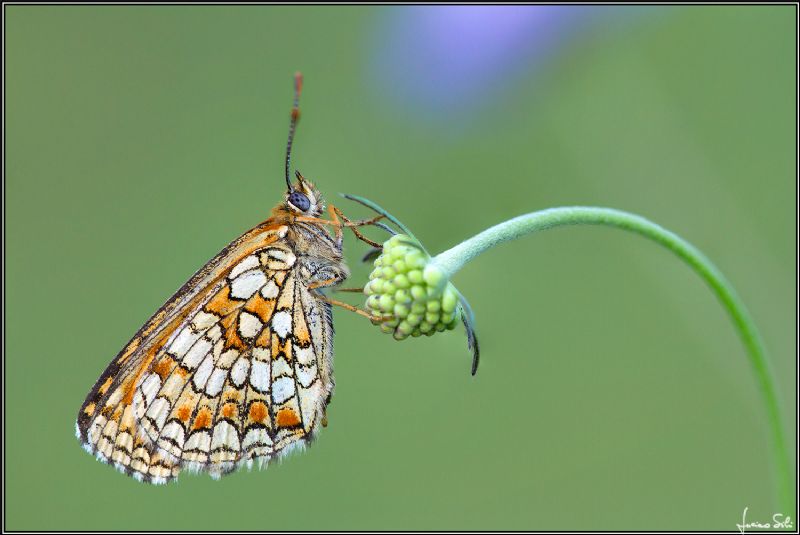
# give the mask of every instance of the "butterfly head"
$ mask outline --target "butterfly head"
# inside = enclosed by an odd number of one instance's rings
[[[324,207],[321,196],[312,183],[307,180],[297,171],[294,172],[298,182],[292,184],[288,182],[288,190],[286,194],[285,206],[288,211],[297,215],[318,216],[322,213]]]

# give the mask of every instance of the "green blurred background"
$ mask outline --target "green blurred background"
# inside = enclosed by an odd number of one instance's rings
[[[765,416],[745,353],[726,314],[697,276],[669,253],[638,237],[605,228],[561,229],[499,247],[468,265],[454,281],[475,308],[484,360],[473,378],[463,330],[398,343],[353,314],[336,310],[336,393],[329,411],[330,425],[310,449],[259,472],[241,472],[218,481],[188,473],[167,487],[145,486],[92,459],[74,439],[74,418],[87,391],[110,359],[158,306],[224,244],[264,218],[283,193],[282,165],[294,70],[307,77],[294,162],[332,200],[338,192],[354,192],[378,201],[407,224],[436,253],[503,219],[540,208],[574,204],[610,206],[639,213],[686,237],[712,258],[738,289],[764,335],[781,389],[790,437],[795,435],[795,15],[795,7],[649,8],[621,23],[604,21],[548,47],[546,60],[521,60],[491,83],[491,92],[445,114],[420,113],[376,79],[419,75],[395,72],[381,54],[384,41],[407,8],[313,7],[87,7],[6,6],[6,298],[5,452],[7,529],[248,530],[303,529],[733,529],[747,506],[750,520],[769,520],[778,511],[772,491]],[[366,279],[362,245],[348,238],[346,249],[356,285]],[[365,210],[339,201],[349,214],[366,215]]]

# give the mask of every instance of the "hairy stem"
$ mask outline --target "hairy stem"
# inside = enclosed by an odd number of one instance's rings
[[[756,378],[767,413],[770,430],[771,450],[778,504],[786,514],[790,514],[793,504],[792,491],[793,485],[780,405],[773,376],[762,339],[744,304],[732,286],[714,264],[702,253],[692,245],[675,234],[642,217],[614,209],[595,207],[558,207],[526,214],[496,225],[436,256],[433,260],[449,278],[473,258],[495,245],[535,232],[560,226],[581,225],[604,225],[628,230],[652,240],[666,247],[687,263],[710,287],[729,314],[745,347]]]

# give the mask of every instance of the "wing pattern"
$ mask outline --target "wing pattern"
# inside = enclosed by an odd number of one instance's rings
[[[140,480],[161,483],[176,477],[181,469],[208,472],[217,478],[243,465],[259,465],[310,440],[322,419],[333,389],[331,365],[333,332],[329,306],[307,287],[306,273],[290,247],[278,240],[245,256],[222,278],[200,293],[188,311],[175,315],[173,330],[165,329],[160,341],[156,340],[115,360],[90,394],[78,420],[78,434],[86,449],[103,461]]]

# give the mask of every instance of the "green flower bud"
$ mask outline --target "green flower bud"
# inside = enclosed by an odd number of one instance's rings
[[[442,311],[450,313],[454,311],[458,302],[458,298],[454,288],[453,288],[452,284],[448,284],[445,290],[441,300],[442,306]]]
[[[394,277],[393,281],[394,287],[404,289],[410,287],[409,279],[404,274],[400,272]]]
[[[379,308],[385,312],[389,312],[393,309],[394,305],[394,300],[391,296],[387,294],[382,294],[379,299]]]
[[[368,285],[371,293],[378,294],[382,294],[384,285],[384,280],[380,278],[376,278],[371,281]]]
[[[391,249],[389,256],[394,261],[404,258],[409,251],[409,248],[401,245],[402,246],[396,246]]]
[[[411,296],[407,290],[400,289],[395,292],[395,301],[399,303],[409,303],[411,300]]]
[[[410,313],[405,318],[408,323],[413,326],[417,326],[418,325],[422,322],[423,318],[424,317],[418,314]]]
[[[411,306],[411,312],[415,314],[417,314],[424,315],[426,311],[426,307],[424,303],[422,302],[413,302]],[[413,296],[413,291],[412,294]]]
[[[398,318],[404,319],[408,316],[409,312],[409,307],[403,304],[398,304],[394,305],[393,312],[395,317]]]
[[[413,331],[413,327],[406,321],[404,320],[400,322],[396,328],[396,331],[407,336],[408,335]]]
[[[407,273],[407,277],[410,283],[417,285],[422,284],[424,280],[422,275],[422,271],[418,269],[412,269]]]
[[[423,286],[417,285],[413,285],[410,290],[411,295],[414,300],[419,302],[423,302],[427,296],[427,294]],[[418,271],[415,273],[419,273]]]
[[[401,243],[402,237],[402,235],[396,234],[391,237],[384,245],[384,249],[390,249],[397,245]]]
[[[429,287],[437,288],[445,281],[445,277],[443,272],[436,266],[432,264],[425,265],[423,272],[423,280],[427,283]]]
[[[428,260],[422,253],[413,253],[406,258],[406,263],[409,269],[423,270]]]
[[[372,309],[370,310],[375,310],[379,308],[379,302],[380,296],[376,295],[371,295],[367,300],[367,308]]]
[[[395,235],[384,243],[383,251],[374,263],[375,267],[364,290],[367,295],[367,309],[375,316],[385,316],[390,313],[393,318],[374,322],[380,325],[382,332],[393,333],[396,339],[401,340],[411,336],[431,335],[454,327],[460,308],[458,293],[438,266],[431,263],[431,259],[418,243],[405,235]]]

